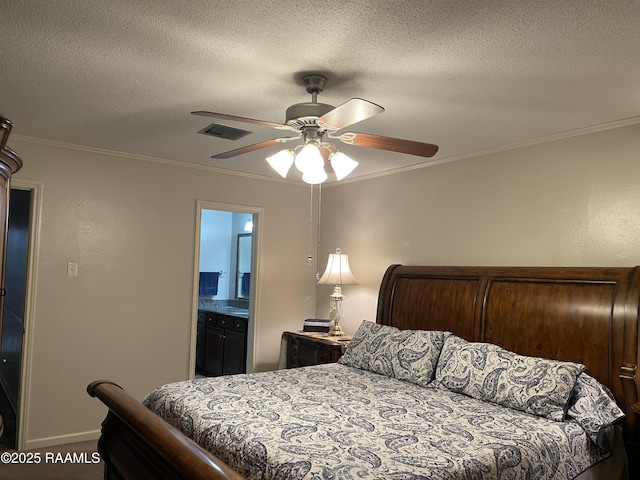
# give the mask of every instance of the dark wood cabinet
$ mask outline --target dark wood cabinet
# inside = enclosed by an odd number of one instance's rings
[[[4,365],[7,359],[6,354],[2,354],[2,334],[5,288],[5,276],[6,254],[9,205],[11,176],[19,170],[23,164],[21,158],[11,149],[7,145],[9,135],[13,126],[12,122],[0,115],[0,357],[1,359],[0,368]],[[0,414],[0,435],[2,435],[4,422]],[[4,370],[0,374],[4,375]]]
[[[19,155],[7,146],[7,142],[13,125],[11,121],[5,118],[0,115],[0,334],[2,330],[2,319],[5,290],[4,280],[6,257],[6,253],[8,208],[10,193],[11,176],[19,170],[23,164]]]
[[[223,374],[223,370],[225,343],[225,330],[209,324],[206,331],[206,345],[204,370],[208,376],[219,376]]]
[[[347,335],[336,337],[330,336],[326,334],[303,332],[284,332],[282,337],[286,345],[286,368],[291,368],[337,362],[351,338],[352,337]]]
[[[204,370],[206,350],[206,344],[207,322],[206,312],[200,310],[198,313],[197,333],[196,348],[196,358],[195,362],[196,368],[196,372],[201,372]]]
[[[196,368],[199,373],[208,376],[230,375],[240,373],[246,373],[247,343],[247,335],[248,319],[215,312],[206,312],[200,311],[198,321],[198,339],[196,347]]]
[[[241,332],[231,331],[227,330],[225,333],[223,352],[222,371],[223,375],[242,373],[246,373],[246,334]]]

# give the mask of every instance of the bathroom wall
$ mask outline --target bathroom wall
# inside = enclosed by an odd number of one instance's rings
[[[231,270],[231,259],[235,256],[232,251],[232,227],[233,213],[231,212],[214,210],[202,210],[201,221],[200,262],[199,272],[222,272],[219,278],[217,295],[211,298],[213,300],[226,300],[230,298],[231,292],[230,286]]]

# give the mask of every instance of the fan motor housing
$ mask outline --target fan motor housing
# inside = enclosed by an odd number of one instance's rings
[[[295,126],[299,128],[308,125],[314,125],[316,119],[322,116],[335,108],[334,106],[326,104],[310,102],[305,102],[292,105],[286,111],[286,125]]]

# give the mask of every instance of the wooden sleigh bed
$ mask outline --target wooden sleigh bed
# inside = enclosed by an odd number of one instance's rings
[[[380,287],[376,323],[401,329],[447,331],[470,342],[487,342],[524,356],[539,357],[583,364],[590,375],[612,392],[618,405],[626,415],[622,427],[629,465],[629,478],[639,478],[638,460],[640,433],[636,370],[638,362],[638,326],[640,295],[640,267],[623,268],[579,267],[448,267],[391,265],[386,272]],[[121,387],[108,381],[96,381],[88,386],[88,393],[104,402],[110,410],[103,424],[99,450],[105,465],[105,478],[114,479],[237,479],[244,478],[215,456],[198,445],[126,393]]]

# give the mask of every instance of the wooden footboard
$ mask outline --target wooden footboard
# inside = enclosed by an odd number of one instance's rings
[[[99,399],[109,408],[109,412],[102,425],[102,435],[98,445],[99,451],[105,464],[105,479],[133,479],[152,478],[156,480],[182,479],[199,480],[240,480],[244,478],[232,470],[223,462],[186,437],[149,410],[123,390],[120,386],[106,380],[97,380],[87,387],[88,394]]]

